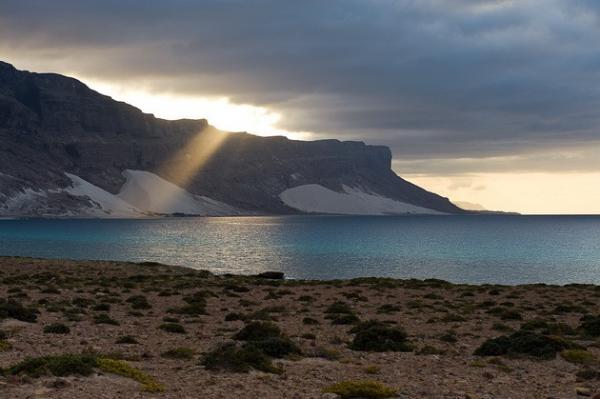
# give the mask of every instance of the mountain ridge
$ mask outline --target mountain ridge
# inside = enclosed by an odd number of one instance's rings
[[[35,201],[11,212],[19,216],[69,216],[85,214],[93,199],[64,192],[74,184],[66,173],[76,176],[110,194],[117,196],[127,181],[124,172],[128,170],[148,171],[186,190],[193,196],[203,196],[236,209],[239,214],[290,214],[302,212],[282,201],[281,192],[299,186],[316,184],[334,192],[343,193],[345,187],[431,210],[435,213],[464,213],[447,199],[423,189],[397,176],[391,169],[392,154],[388,147],[368,145],[362,142],[330,139],[313,141],[291,140],[282,136],[262,137],[242,132],[223,132],[210,125],[206,119],[165,120],[145,113],[133,106],[97,92],[76,79],[54,73],[37,73],[18,70],[11,65],[0,61],[0,215],[7,215],[10,201],[26,192],[42,194]]]

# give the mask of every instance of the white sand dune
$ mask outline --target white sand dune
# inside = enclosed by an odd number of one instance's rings
[[[144,215],[144,212],[129,203],[114,195],[92,184],[73,174],[65,173],[72,180],[72,186],[64,190],[72,195],[81,196],[86,196],[98,206],[96,208],[92,208],[86,211],[87,216],[106,217],[139,217]]]
[[[285,190],[280,195],[281,200],[287,205],[293,208],[304,212],[313,213],[357,215],[378,215],[401,214],[442,214],[437,211],[420,207],[362,191],[358,189],[343,186],[344,192],[337,192],[329,189],[317,184],[307,184]]]
[[[154,213],[168,214],[179,213],[201,215],[233,215],[241,213],[233,207],[226,204],[204,196],[195,195],[155,174],[146,171],[132,170],[125,170],[122,174],[128,179],[117,196],[128,203],[133,205],[137,208]]]

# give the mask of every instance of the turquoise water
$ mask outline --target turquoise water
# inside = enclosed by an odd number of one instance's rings
[[[402,278],[439,278],[454,282],[519,284],[524,283],[600,283],[600,217],[587,216],[418,216],[382,217],[304,216],[265,217],[187,218],[136,220],[0,220],[0,255],[82,259],[148,260],[210,270],[217,273],[255,273],[266,270],[282,270],[289,278],[329,279],[365,276],[384,276]]]

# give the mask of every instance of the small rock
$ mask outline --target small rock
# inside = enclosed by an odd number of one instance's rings
[[[321,397],[321,399],[339,399],[340,397],[340,396],[334,393],[324,393]]]
[[[590,389],[589,388],[581,387],[577,387],[576,386],[575,391],[578,396],[583,396],[587,397],[591,396],[592,393]]]

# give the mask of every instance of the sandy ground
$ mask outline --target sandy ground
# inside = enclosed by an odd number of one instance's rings
[[[144,392],[137,381],[100,371],[90,376],[45,377],[35,378],[7,373],[0,377],[0,398],[323,398],[323,388],[344,380],[376,380],[394,388],[399,398],[561,398],[592,397],[600,392],[600,379],[581,380],[575,375],[583,369],[600,369],[595,359],[583,365],[566,361],[559,355],[549,361],[523,356],[479,357],[472,354],[485,340],[518,330],[523,323],[535,318],[564,323],[576,329],[583,313],[599,315],[600,289],[594,286],[474,286],[446,284],[438,281],[394,280],[373,279],[326,282],[280,281],[238,276],[214,276],[184,268],[116,262],[38,260],[23,258],[0,258],[0,298],[8,298],[39,310],[36,323],[27,323],[5,318],[0,324],[10,348],[0,351],[0,367],[7,369],[25,358],[92,351],[125,360],[165,385],[164,393]],[[246,324],[243,320],[224,321],[229,313],[251,314],[262,309],[301,349],[302,355],[273,361],[284,369],[281,374],[259,372],[239,373],[206,370],[201,361],[204,353],[227,341]],[[339,300],[348,304],[361,320],[382,320],[406,330],[413,352],[365,352],[348,349],[351,325],[335,325],[326,317],[325,308]],[[167,309],[184,305],[183,298],[200,290],[210,291],[204,316],[186,316],[169,313]],[[568,337],[600,360],[600,350],[595,339],[577,336]],[[176,317],[185,328],[186,334],[169,333],[158,328],[166,317]],[[169,359],[161,356],[165,351],[180,347],[191,348],[194,354],[191,359]],[[134,310],[127,299],[134,295],[144,295],[152,308]],[[44,333],[43,328],[52,323],[63,323],[71,329],[68,334]],[[93,317],[105,312],[120,325],[96,324]],[[76,317],[72,317],[73,300],[81,302],[82,298],[91,300]],[[139,344],[116,344],[117,339],[125,335],[134,336]],[[99,304],[109,305],[110,310],[93,310]],[[319,324],[305,324],[304,318],[315,319]]]

